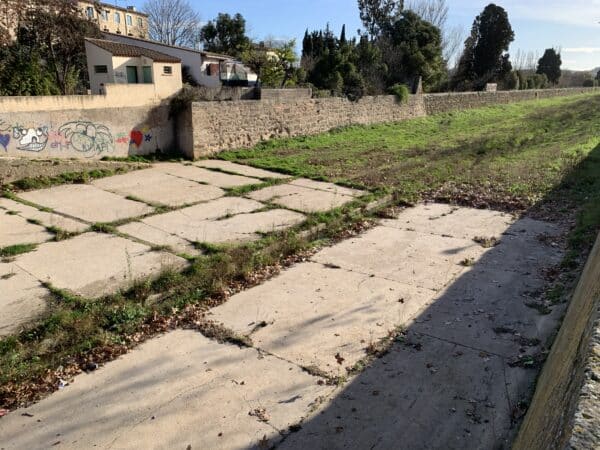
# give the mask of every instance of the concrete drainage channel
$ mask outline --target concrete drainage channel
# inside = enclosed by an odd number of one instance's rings
[[[177,330],[152,340],[94,372],[78,376],[72,384],[27,409],[14,411],[0,420],[2,448],[88,448],[271,448],[507,448],[514,438],[523,407],[528,402],[539,367],[535,362],[548,347],[565,309],[557,306],[548,316],[531,307],[536,295],[548,284],[542,272],[562,259],[561,247],[548,244],[563,231],[550,224],[526,218],[517,220],[503,213],[428,203],[409,209],[362,234],[321,251],[265,283],[233,296],[228,302],[210,311],[210,318],[236,334],[245,336],[248,347],[220,344],[194,331]],[[284,182],[252,192],[219,226],[235,235],[236,226],[226,223],[242,214],[252,215],[251,202],[269,202],[292,214],[332,208],[332,199],[342,204],[361,194],[356,191],[304,180]],[[218,198],[136,222],[136,229],[121,229],[122,233],[144,233],[142,240],[158,245],[166,241],[175,246],[213,234],[211,220],[200,206],[224,200]],[[135,195],[146,201],[182,201],[165,193],[139,188],[148,177],[103,179],[100,197]],[[41,193],[27,193],[28,200],[47,204],[66,215],[93,222],[92,214],[124,215],[130,205],[106,211],[89,203],[81,210],[74,201],[60,200],[55,187],[44,199]],[[93,278],[77,284],[64,273],[38,274],[25,254],[14,261],[28,277],[49,278],[90,292],[99,287]],[[158,179],[165,173],[187,183],[196,172],[192,166],[170,165],[150,173]],[[146,271],[138,261],[149,249],[130,248],[130,270]],[[118,279],[119,274],[107,271],[104,279]],[[109,248],[107,242],[94,242],[92,246]],[[37,254],[54,244],[42,244]],[[245,236],[255,232],[245,227]]]

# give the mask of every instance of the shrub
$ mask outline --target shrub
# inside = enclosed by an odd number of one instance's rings
[[[585,79],[583,82],[583,87],[594,87],[595,85],[595,84],[594,80],[590,78],[591,79]]]
[[[389,93],[395,95],[397,99],[400,103],[404,103],[408,101],[409,95],[409,90],[407,86],[403,84],[396,84],[389,88]]]

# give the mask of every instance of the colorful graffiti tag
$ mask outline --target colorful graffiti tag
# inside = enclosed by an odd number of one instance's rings
[[[9,132],[11,127],[6,124],[3,120],[0,120],[0,146],[4,148],[5,152],[8,152],[8,145],[10,144],[11,138],[10,132]]]
[[[18,144],[17,148],[24,151],[39,152],[45,149],[48,139],[48,127],[44,126],[35,128],[26,128],[19,126],[13,127],[13,138],[17,140]]]
[[[59,128],[59,133],[69,140],[72,148],[77,151],[82,153],[86,153],[86,156],[93,156],[97,154],[114,151],[114,140],[108,127],[88,121],[73,121],[65,124]]]
[[[19,124],[13,125],[0,118],[0,148],[8,154],[10,148],[22,151],[35,152],[49,151],[56,152],[77,152],[87,157],[92,157],[107,153],[114,152],[117,144],[132,146],[139,149],[154,140],[153,131],[151,127],[145,124],[134,128],[128,132],[119,132],[114,135],[106,125],[86,120],[78,120],[66,122],[57,128],[52,125],[44,125],[31,124],[23,125]]]
[[[151,142],[153,138],[151,128],[147,126],[142,126],[142,127],[134,129],[130,132],[130,145],[135,145],[138,149],[145,142]]]

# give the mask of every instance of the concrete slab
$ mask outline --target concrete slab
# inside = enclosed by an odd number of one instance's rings
[[[45,189],[27,192],[19,194],[20,198],[38,205],[53,209],[58,212],[90,223],[101,222],[111,222],[123,219],[140,216],[152,212],[153,208],[139,202],[128,200],[120,196],[100,189],[91,185],[63,185]]]
[[[311,259],[324,264],[333,264],[346,269],[410,284],[434,290],[440,290],[449,282],[466,269],[460,261],[471,260],[475,263],[487,250],[472,241],[420,233],[388,227],[377,227],[356,238],[350,239],[335,246],[320,251]]]
[[[98,188],[125,196],[132,196],[149,203],[156,203],[169,206],[180,206],[215,199],[224,196],[224,191],[218,187],[199,184],[193,181],[170,175],[155,169],[148,169],[95,180],[92,184]]]
[[[247,197],[260,201],[271,202],[278,205],[295,210],[309,213],[314,212],[324,212],[340,206],[355,199],[354,197],[337,193],[318,190],[290,184],[283,184],[268,187],[260,190],[249,193]]]
[[[305,367],[315,366],[332,375],[346,375],[346,367],[350,367],[366,356],[365,349],[370,343],[375,343],[399,325],[408,325],[412,318],[430,302],[434,293],[425,289],[420,289],[399,283],[339,269],[328,268],[316,263],[304,263],[290,269],[268,282],[233,296],[224,304],[211,310],[212,318],[240,334],[250,335],[254,346]],[[336,354],[344,358],[340,365],[336,359]]]
[[[353,380],[338,395],[310,420],[304,422],[302,430],[289,436],[278,449],[398,449],[493,449],[510,448],[510,441],[516,430],[511,423],[511,405],[508,393],[514,393],[515,385],[507,384],[504,374],[506,367],[502,359],[494,356],[482,356],[479,351],[409,332],[405,342],[395,344],[390,352]]]
[[[195,181],[225,188],[230,188],[261,183],[260,179],[237,175],[233,175],[215,171],[209,170],[191,165],[185,165],[178,163],[159,163],[155,165],[155,169],[173,175]]]
[[[0,248],[20,244],[31,244],[44,242],[53,238],[53,234],[48,232],[45,228],[36,224],[29,223],[25,218],[12,214],[5,210],[0,210]]]
[[[255,350],[214,343],[195,332],[178,330],[150,341],[130,353],[92,373],[78,376],[73,384],[26,410],[27,416],[21,415],[24,410],[8,414],[0,420],[0,434],[4,449],[59,448],[63,449],[102,448],[137,449],[165,448],[220,449],[269,448],[282,440],[280,433],[306,416],[311,404],[318,398],[331,392],[333,387],[317,385],[317,380],[292,364],[274,357],[260,354]]]
[[[267,211],[236,215],[230,218],[216,221],[210,220],[195,222],[190,222],[184,226],[171,230],[174,234],[193,242],[223,243],[230,242],[242,242],[259,238],[258,233],[265,233],[279,231],[293,226],[302,222],[306,219],[304,215],[287,210],[279,209],[275,209]]]
[[[303,178],[299,178],[290,182],[291,186],[292,185],[318,190],[350,196],[355,197],[359,197],[367,193],[366,192],[359,190],[345,187],[337,185],[333,183],[323,182]]]
[[[5,210],[18,213],[18,215],[26,219],[38,221],[43,225],[49,227],[56,227],[65,231],[75,233],[82,232],[88,229],[89,225],[76,220],[74,220],[52,212],[41,211],[36,208],[5,198],[0,198],[0,208],[4,208]]]
[[[271,171],[266,170],[222,160],[201,160],[194,163],[197,166],[212,169],[217,169],[232,173],[255,178],[266,179],[286,179],[291,177],[291,176]]]
[[[47,307],[47,298],[50,294],[37,280],[18,267],[14,262],[9,263],[0,263],[0,313],[0,337],[19,332],[21,327],[33,321],[45,311]]]
[[[56,287],[70,290],[85,297],[97,297],[113,293],[120,289],[128,289],[136,279],[159,274],[161,270],[171,267],[182,267],[187,263],[183,259],[166,252],[152,252],[149,247],[117,236],[97,233],[86,233],[68,240],[43,244],[34,251],[17,257],[16,264],[41,281],[47,281]]]
[[[511,215],[496,211],[458,207],[444,204],[431,203],[404,210],[397,219],[382,220],[381,225],[402,229],[416,230],[422,233],[428,233],[464,239],[472,239],[476,237],[495,238],[499,239],[506,230],[515,220]]]
[[[172,252],[195,256],[202,253],[188,241],[177,236],[146,224],[142,222],[131,222],[131,223],[118,227],[118,231],[141,240],[153,246],[167,246]]]
[[[223,227],[225,220],[212,223],[215,219],[224,218],[238,214],[247,213],[263,208],[263,204],[252,200],[236,197],[225,197],[216,200],[175,211],[146,218],[142,221],[145,225],[173,236],[177,239],[189,242],[194,242],[203,237],[210,235],[211,239],[215,239],[215,232],[219,238],[219,228]],[[160,242],[150,241],[160,245],[169,245],[169,239],[164,235]],[[229,233],[226,237],[224,229],[220,237],[232,238]],[[153,234],[153,239],[157,241],[161,238],[157,234]],[[240,237],[235,235],[233,240]]]

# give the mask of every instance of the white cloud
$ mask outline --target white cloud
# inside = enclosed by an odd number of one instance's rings
[[[561,50],[565,53],[586,53],[584,54],[600,53],[600,47],[578,47],[574,48],[566,48]]]

